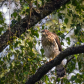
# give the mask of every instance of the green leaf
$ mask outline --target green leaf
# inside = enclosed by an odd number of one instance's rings
[[[19,14],[18,16],[18,21],[22,20],[21,19],[21,16]]]
[[[78,56],[78,55],[75,54],[74,57],[75,55],[76,61]]]
[[[68,45],[70,45],[70,37],[68,37],[66,38]]]
[[[42,0],[42,5],[44,5],[44,0]]]
[[[25,70],[24,74],[28,75],[28,72],[26,71]]]
[[[58,14],[59,19],[63,19],[62,18],[63,13],[58,13]]]
[[[33,0],[27,0],[28,4],[29,3]]]
[[[13,15],[15,19],[16,18],[18,14],[16,13],[18,12],[14,12],[11,16],[13,17]]]
[[[37,63],[37,60],[32,60],[32,62]]]
[[[76,25],[74,24],[69,24],[72,26],[70,27],[74,27]]]
[[[14,45],[14,47],[18,47],[18,44],[22,43],[20,41],[16,41]]]
[[[50,83],[48,83],[49,79],[47,75],[46,74],[46,78],[45,83],[48,84]]]
[[[33,46],[33,42],[28,42],[30,48],[34,47]]]
[[[25,47],[22,45],[20,45],[21,50],[23,50]]]
[[[69,80],[65,78],[63,78],[64,83],[67,84],[71,84]]]
[[[57,78],[58,83],[60,80],[60,78]]]
[[[29,9],[28,4],[27,3],[23,5],[24,9]]]
[[[64,18],[66,19],[64,21],[66,25],[68,22],[68,18]]]
[[[60,37],[64,39],[65,35],[63,33]]]
[[[5,62],[4,61],[3,62],[0,58],[0,63],[1,65]]]
[[[77,76],[72,76],[70,80],[73,81],[77,79]]]
[[[1,34],[4,28],[2,27],[0,27],[0,34]]]
[[[42,25],[42,29],[44,29],[44,25]]]
[[[42,55],[43,57],[44,50],[45,49],[40,49]]]
[[[17,23],[17,20],[14,19],[10,22],[13,24],[10,24],[10,28],[11,27]]]
[[[63,29],[66,29],[66,26],[63,26]]]
[[[80,70],[82,66],[80,61],[79,63],[78,61],[79,70]]]
[[[31,34],[37,37],[39,37],[39,35],[38,30],[35,30],[31,29]]]
[[[81,25],[79,24],[77,24],[76,29],[74,31],[75,35],[77,35],[81,29]]]
[[[61,45],[64,45],[64,42],[61,42]]]
[[[4,19],[1,11],[0,13],[0,24],[4,23]]]

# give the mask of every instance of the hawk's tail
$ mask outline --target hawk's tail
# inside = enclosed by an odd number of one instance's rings
[[[62,63],[62,61],[60,65],[57,65],[56,69],[57,73],[57,76],[61,78],[64,77],[65,73],[66,75],[65,69]]]

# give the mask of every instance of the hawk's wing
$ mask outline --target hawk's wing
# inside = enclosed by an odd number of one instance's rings
[[[59,51],[62,51],[62,49],[60,41],[58,36],[54,33],[53,33],[55,36],[55,41],[57,42],[59,49]]]

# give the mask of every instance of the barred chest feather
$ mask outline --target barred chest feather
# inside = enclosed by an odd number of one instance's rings
[[[48,46],[50,45],[45,45],[47,46],[43,46],[44,52],[45,52],[45,56],[49,58],[53,58],[57,56],[59,54],[58,45],[53,46],[55,45]]]

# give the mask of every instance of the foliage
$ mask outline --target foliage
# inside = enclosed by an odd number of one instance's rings
[[[40,46],[40,45],[37,39],[37,38],[41,37],[39,35],[39,30],[45,29],[45,28],[57,34],[60,38],[61,44],[63,48],[64,49],[70,46],[77,46],[83,44],[84,40],[84,1],[82,0],[71,0],[71,1],[64,6],[63,6],[58,10],[54,11],[52,14],[47,17],[47,21],[45,17],[44,20],[45,20],[45,24],[41,24],[41,22],[38,23],[42,25],[42,29],[41,26],[37,26],[37,25],[32,28],[28,29],[24,34],[22,34],[20,38],[14,37],[16,39],[12,42],[14,43],[7,42],[10,44],[7,49],[4,50],[0,55],[0,84],[13,84],[11,83],[18,84],[24,84],[31,75],[34,74],[39,67],[46,62],[47,62],[45,57],[44,55],[44,51],[41,47],[40,52],[37,52],[40,50],[36,48],[36,45]],[[13,13],[9,16],[11,16],[11,23],[9,27],[8,26],[5,21],[6,20],[2,11],[0,11],[0,35],[2,35],[8,28],[9,30],[11,26],[12,27],[19,21],[24,17],[30,13],[30,9],[29,5],[31,1],[33,4],[33,8],[34,6],[36,10],[38,8],[41,6],[46,5],[44,4],[50,0],[25,0],[21,0],[16,1],[14,0],[15,6],[16,4],[17,9],[14,9]],[[84,82],[84,54],[76,54],[78,55],[73,55],[75,58],[71,60],[68,64],[66,68],[66,72],[67,74],[65,78],[63,78],[63,82],[66,84],[75,83],[80,83]],[[48,73],[38,82],[36,84],[42,83],[43,84],[44,82],[47,84],[51,84],[57,82],[59,83],[62,80],[58,79],[56,82],[56,73],[55,68]],[[74,73],[76,74],[70,77],[72,78],[68,78],[70,73]],[[75,73],[74,70],[78,70],[79,72],[80,73]],[[71,58],[69,57],[68,57],[67,60]],[[20,6],[18,9],[19,4]],[[8,7],[7,4],[6,7]],[[17,2],[19,1],[19,3]],[[5,39],[4,37],[3,39]]]

